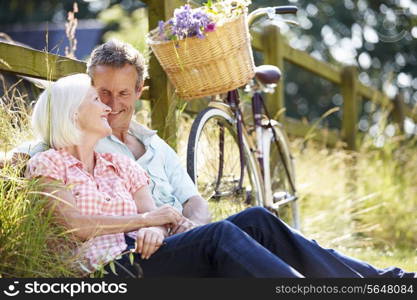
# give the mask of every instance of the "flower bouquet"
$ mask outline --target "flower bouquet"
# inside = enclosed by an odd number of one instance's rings
[[[183,99],[188,100],[221,93],[235,89],[247,83],[254,74],[254,65],[246,17],[249,0],[221,0],[217,1],[208,1],[204,6],[197,8],[191,8],[188,4],[176,9],[172,18],[166,21],[160,21],[157,27],[148,34],[148,42],[158,60],[176,89],[177,95]]]

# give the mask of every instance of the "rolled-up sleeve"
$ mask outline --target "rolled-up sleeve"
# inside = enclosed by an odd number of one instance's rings
[[[179,157],[175,151],[167,144],[161,140],[163,147],[160,147],[163,149],[165,156],[165,171],[168,177],[170,183],[173,189],[173,194],[182,204],[187,201],[190,197],[200,195],[194,183],[188,174],[186,170],[182,165]]]
[[[42,152],[37,154],[28,161],[27,168],[27,177],[32,178],[43,177],[48,178],[59,181],[64,182],[65,167],[63,161],[59,159],[59,157],[54,156],[52,152],[48,151],[46,152]]]

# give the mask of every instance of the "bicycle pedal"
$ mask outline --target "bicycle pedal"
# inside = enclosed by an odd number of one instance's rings
[[[289,193],[284,191],[279,191],[281,192],[276,192],[273,194],[273,198],[274,202],[286,199],[291,195]]]
[[[272,206],[274,209],[278,209],[281,206],[286,204],[290,202],[296,201],[298,199],[297,196],[291,194],[287,192],[281,191],[282,192],[277,192],[273,194],[273,202]]]

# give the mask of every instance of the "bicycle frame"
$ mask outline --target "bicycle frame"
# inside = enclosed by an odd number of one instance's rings
[[[253,140],[249,135],[247,130],[241,117],[242,113],[239,107],[239,101],[237,91],[235,90],[236,95],[229,99],[230,100],[225,99],[220,101],[218,100],[211,100],[207,106],[219,109],[223,111],[227,114],[234,117],[235,125],[241,127],[241,132],[240,137],[235,137],[237,138],[240,155],[241,167],[241,176],[239,182],[239,186],[240,188],[243,181],[243,170],[246,163],[243,153],[243,143],[244,141],[248,143],[249,149],[251,149],[252,153],[256,152],[257,147]],[[266,196],[264,183],[262,169],[257,160],[255,164],[254,164],[256,175],[255,177],[261,179],[259,184],[262,188],[261,194],[263,199],[259,199],[260,202],[265,203]],[[222,175],[220,171],[219,174],[218,181],[220,181]],[[237,113],[240,117],[236,117]]]
[[[254,121],[257,149],[256,154],[261,170],[262,176],[264,183],[265,202],[268,207],[272,207],[273,203],[273,197],[271,192],[272,188],[271,180],[270,176],[269,155],[269,148],[267,152],[265,147],[269,147],[270,138],[265,136],[265,131],[262,126],[262,106],[264,101],[260,92],[256,91],[252,97],[252,112]]]
[[[239,148],[240,162],[240,167],[241,169],[239,183],[238,187],[241,189],[244,175],[245,159],[243,152],[243,141],[246,140],[249,144],[249,146],[257,161],[256,166],[257,178],[261,179],[262,193],[263,197],[262,202],[268,207],[272,207],[273,202],[271,193],[269,193],[271,185],[270,180],[266,180],[265,175],[263,161],[262,159],[263,155],[262,146],[264,142],[259,142],[262,138],[262,132],[257,133],[257,142],[254,143],[252,138],[249,136],[248,131],[245,125],[242,117],[242,113],[239,107],[239,96],[237,90],[228,92],[227,98],[222,101],[212,101],[207,105],[210,107],[214,107],[224,111],[228,114],[234,117],[235,123],[237,130],[237,143]],[[256,131],[262,131],[262,126],[260,124],[256,125]],[[218,182],[220,182],[222,174],[221,168],[220,166],[219,171]],[[220,165],[222,164],[222,157],[220,160]]]
[[[263,98],[259,91],[255,91],[252,97],[252,112],[254,120],[255,134],[255,140],[248,134],[248,130],[244,123],[239,105],[240,102],[237,90],[228,91],[227,97],[221,101],[215,100],[211,100],[207,106],[214,107],[219,109],[234,117],[237,133],[237,143],[239,148],[240,162],[240,176],[238,189],[242,189],[242,184],[244,177],[245,158],[243,154],[243,144],[245,139],[249,144],[249,146],[256,160],[256,167],[257,177],[261,179],[262,193],[263,197],[262,201],[266,207],[274,208],[294,200],[294,198],[284,200],[274,204],[271,185],[269,158],[269,154],[271,139],[276,143],[278,143],[275,130],[265,106]],[[282,154],[280,145],[277,145],[285,171],[292,189],[296,193],[295,185],[290,174]],[[220,151],[219,168],[219,174],[216,185],[216,189],[221,181],[222,174],[222,166],[223,162],[222,151]],[[263,109],[268,119],[268,123],[263,124],[262,114]],[[220,149],[222,149],[222,138],[220,138]]]
[[[291,177],[278,141],[277,142],[274,126],[270,121],[266,124],[262,123],[263,109],[268,116],[261,92],[263,89],[258,87],[254,92],[252,99],[252,111],[254,119],[255,135],[255,140],[251,137],[244,123],[242,111],[239,106],[239,94],[237,89],[228,92],[226,98],[221,101],[212,99],[208,106],[222,111],[230,117],[229,124],[236,125],[236,133],[235,140],[239,150],[240,170],[240,176],[237,183],[232,193],[240,193],[243,189],[243,184],[245,173],[245,158],[249,159],[249,162],[253,170],[257,185],[261,190],[258,194],[259,199],[266,208],[274,209],[274,197],[271,193],[272,189],[271,172],[269,162],[269,155],[271,141],[275,140],[281,160],[285,168],[286,174],[289,179],[291,187],[294,187]],[[282,6],[280,7],[274,7],[257,9],[248,15],[248,27],[252,24],[259,18],[267,14],[295,13],[298,7],[292,6]],[[214,184],[215,190],[216,194],[223,178],[223,166],[225,162],[224,149],[224,127],[220,125],[219,140],[219,162],[217,180]],[[283,20],[285,22],[297,24],[296,22]],[[244,155],[249,151],[249,155]]]

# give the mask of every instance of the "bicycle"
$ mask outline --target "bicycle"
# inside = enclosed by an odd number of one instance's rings
[[[262,206],[277,214],[281,214],[284,206],[290,205],[292,210],[292,224],[294,228],[300,229],[300,225],[295,182],[295,171],[286,133],[281,124],[270,117],[262,96],[262,92],[272,92],[282,75],[277,67],[265,65],[256,68],[255,76],[246,87],[246,91],[250,92],[252,101],[253,126],[249,127],[245,124],[241,110],[238,90],[228,91],[226,99],[219,96],[212,97],[207,108],[198,114],[192,125],[188,140],[187,155],[187,170],[202,196],[208,200],[225,201],[237,206],[238,211],[247,206],[255,205]],[[278,14],[297,13],[297,6],[280,6],[257,9],[248,15],[248,23],[249,27],[259,18],[265,15],[271,17],[271,13]],[[297,24],[296,22],[284,19],[288,23]]]

